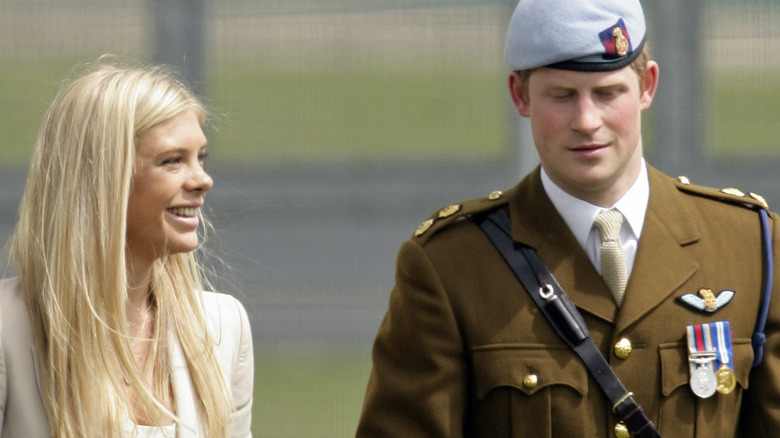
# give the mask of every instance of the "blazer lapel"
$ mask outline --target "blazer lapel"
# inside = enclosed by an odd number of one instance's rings
[[[172,371],[173,389],[178,417],[180,421],[177,431],[177,438],[194,437],[200,436],[200,424],[199,420],[203,415],[200,404],[196,402],[196,396],[187,364],[181,345],[177,338],[172,334],[169,341],[172,358]],[[221,309],[216,301],[210,305],[206,305],[203,300],[207,298],[207,293],[200,293],[200,304],[214,342],[218,345],[222,342]],[[217,350],[217,357],[224,370],[228,369],[224,363],[226,359],[219,355]]]
[[[172,382],[176,408],[176,414],[179,420],[177,424],[177,438],[192,437],[199,437],[199,432],[198,407],[196,406],[194,389],[192,383],[191,378],[181,346],[177,339],[172,335],[169,343],[172,356]]]
[[[618,316],[616,330],[621,330],[637,321],[664,301],[699,269],[699,264],[684,252],[683,247],[699,240],[700,234],[696,223],[703,220],[700,212],[686,203],[671,179],[648,165],[648,176],[650,180],[650,198],[634,265],[626,290],[626,294]]]

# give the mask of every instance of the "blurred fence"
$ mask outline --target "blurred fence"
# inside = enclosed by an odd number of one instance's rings
[[[0,127],[6,145],[0,153],[4,163],[23,163],[45,105],[77,62],[89,62],[106,53],[170,62],[183,69],[223,116],[211,142],[219,147],[214,161],[232,166],[297,162],[338,163],[369,160],[420,161],[504,160],[526,171],[535,162],[532,146],[517,150],[516,119],[506,97],[502,54],[504,29],[514,1],[392,0],[189,1],[0,0],[0,77],[4,85],[0,108],[13,108]],[[775,0],[684,2],[660,0],[646,3],[653,50],[662,65],[660,98],[647,121],[660,120],[646,142],[653,160],[670,171],[697,167],[702,158],[714,155],[773,155],[779,133],[772,116],[778,112],[779,27],[780,4]],[[688,130],[669,139],[664,134]]]
[[[210,132],[210,165],[217,184],[208,199],[218,234],[214,249],[230,267],[218,271],[225,290],[240,295],[249,309],[258,350],[258,377],[255,424],[257,436],[348,436],[354,427],[367,374],[370,345],[384,311],[393,276],[395,251],[421,220],[440,205],[513,185],[536,161],[527,126],[514,114],[506,90],[506,69],[502,58],[505,27],[514,4],[508,0],[234,0],[189,2],[178,0],[0,0],[0,241],[9,236],[24,181],[25,165],[44,111],[65,78],[72,76],[76,65],[109,53],[142,60],[166,59],[185,70],[218,116]],[[660,93],[645,120],[645,144],[649,161],[671,174],[686,173],[696,182],[763,192],[773,205],[780,205],[780,179],[776,175],[780,129],[780,7],[776,0],[753,1],[645,0],[653,53],[661,65]],[[202,9],[173,12],[161,4]]]

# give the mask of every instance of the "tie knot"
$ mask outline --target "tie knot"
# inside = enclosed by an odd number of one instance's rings
[[[617,210],[610,210],[602,211],[595,219],[594,223],[599,230],[602,242],[607,241],[619,240],[619,234],[624,218],[622,214]]]

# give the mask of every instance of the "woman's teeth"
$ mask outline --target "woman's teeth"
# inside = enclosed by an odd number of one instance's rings
[[[170,208],[169,211],[176,216],[191,217],[196,215],[198,211],[198,208]]]

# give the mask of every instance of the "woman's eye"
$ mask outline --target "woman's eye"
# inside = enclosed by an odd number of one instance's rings
[[[182,161],[180,157],[172,157],[166,159],[161,163],[164,165],[168,165],[177,164]]]

